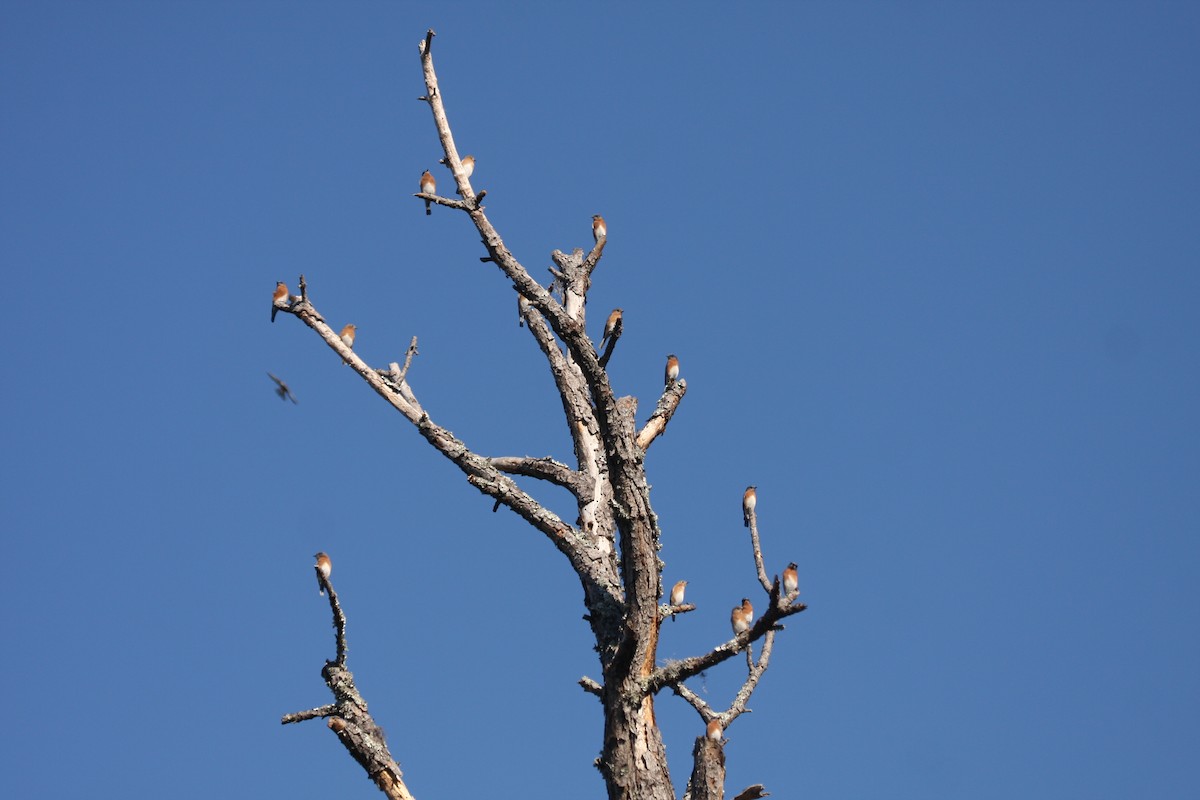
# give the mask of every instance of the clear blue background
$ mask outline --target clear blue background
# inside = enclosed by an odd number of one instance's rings
[[[305,273],[316,305],[334,325],[357,322],[361,356],[381,367],[421,337],[410,381],[428,411],[483,455],[571,455],[545,361],[516,321],[514,296],[462,215],[411,198],[426,167],[449,185],[423,92],[416,45],[429,26],[450,120],[505,243],[542,279],[550,251],[590,245],[589,215],[604,213],[611,236],[591,297],[590,328],[622,305],[627,328],[610,369],[616,389],[653,408],[666,352],[679,353],[690,391],[668,432],[647,457],[669,583],[686,577],[699,611],[666,626],[661,657],[696,655],[728,637],[728,608],[756,587],[738,503],[742,487],[755,482],[770,570],[796,559],[809,612],[790,620],[752,709],[729,730],[729,791],[762,781],[778,798],[1179,798],[1200,796],[1200,544],[1200,46],[1200,12],[1194,3],[633,4],[3,3],[0,31],[0,252],[4,373],[0,523],[7,558],[2,673],[9,699],[0,758],[11,797],[378,797],[322,722],[280,727],[279,716],[329,701],[318,670],[334,652],[327,606],[316,593],[310,554],[327,549],[349,618],[350,664],[417,797],[599,797],[600,708],[574,682],[597,671],[576,579],[547,541],[477,492],[295,319],[267,322],[273,283]],[[689,706],[666,694],[657,703],[679,792],[702,724]],[[692,683],[715,706],[727,705],[745,670],[732,662]],[[575,519],[564,491],[532,486],[551,507]],[[300,405],[275,397],[267,369],[290,381]]]

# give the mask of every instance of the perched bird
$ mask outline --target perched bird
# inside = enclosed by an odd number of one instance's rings
[[[750,524],[751,512],[755,509],[757,499],[756,490],[756,486],[748,486],[743,495],[743,502],[744,526],[749,528]]]
[[[684,603],[685,592],[688,581],[682,580],[674,584],[670,594],[670,604],[673,606],[678,606]]]
[[[674,607],[682,605],[684,601],[686,586],[688,582],[682,579],[673,585],[670,595],[670,605]],[[673,613],[671,617],[672,622],[676,621]]]
[[[316,560],[315,567],[319,574],[318,583],[320,595],[324,595],[324,586],[322,579],[327,581],[331,573],[331,561],[329,556],[323,552],[319,552],[314,555]]]
[[[341,340],[347,347],[352,349],[354,344],[356,333],[356,326],[353,324],[346,324],[341,330],[339,336]],[[344,359],[343,362],[345,364],[349,362]]]
[[[291,399],[294,404],[298,402],[292,393],[286,383],[279,378],[268,371],[269,377],[274,381],[277,386],[275,390],[276,394],[283,400]]]
[[[749,598],[743,598],[740,606],[736,606],[732,609],[731,616],[731,625],[736,636],[749,629],[753,620],[753,608]]]
[[[475,165],[475,158],[471,155],[466,155],[461,160],[462,171],[464,176],[468,178],[472,175]]]
[[[622,325],[623,313],[621,308],[616,308],[611,312],[606,321],[600,349],[603,350],[607,342]]]
[[[420,184],[420,192],[426,194],[434,194],[436,190],[436,181],[430,172],[427,170],[421,175]],[[426,215],[431,215],[431,200],[425,200]]]
[[[798,583],[797,564],[792,562],[784,570],[782,576],[782,586],[786,597],[790,597],[796,594],[798,590]]]
[[[679,372],[679,360],[675,354],[668,354],[664,374],[664,385],[669,386],[678,380]]]
[[[285,283],[278,281],[273,297],[271,316],[272,324],[274,321],[278,308],[287,308],[290,302],[289,299],[288,289]]]
[[[592,217],[593,222],[592,225],[594,240],[598,243],[602,238],[606,238],[607,233],[606,224],[602,216],[597,214]]]
[[[706,729],[706,738],[713,741],[721,741],[723,734],[723,729],[719,720],[715,718],[708,722]]]

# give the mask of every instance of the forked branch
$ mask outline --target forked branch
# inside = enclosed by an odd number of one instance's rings
[[[285,715],[280,720],[284,725],[322,717],[328,720],[327,724],[350,754],[363,768],[369,777],[385,795],[393,800],[414,800],[404,782],[400,767],[389,751],[384,733],[368,713],[367,704],[355,686],[353,676],[346,665],[345,617],[332,585],[318,569],[318,580],[329,595],[336,633],[337,659],[326,662],[322,670],[322,676],[335,699],[334,703],[308,710]]]

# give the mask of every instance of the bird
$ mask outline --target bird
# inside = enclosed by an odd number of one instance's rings
[[[273,297],[271,317],[272,324],[275,320],[275,317],[278,309],[288,307],[289,301],[288,289],[285,283],[278,281]]]
[[[622,325],[623,311],[621,308],[616,308],[611,312],[606,321],[603,335],[601,343],[601,349],[602,351],[608,341]]]
[[[346,324],[341,330],[339,336],[342,342],[349,348],[353,349],[356,333],[356,325],[352,324]],[[343,363],[345,364],[349,362],[344,358]]]
[[[420,184],[420,192],[426,194],[434,194],[436,190],[436,181],[430,172],[427,170],[421,175]],[[425,201],[426,215],[431,215],[431,201],[427,199]]]
[[[294,404],[298,403],[295,397],[290,390],[286,383],[279,378],[268,371],[267,373],[277,386],[275,390],[276,394],[283,400],[291,399]]]
[[[320,595],[324,595],[324,581],[328,581],[331,571],[331,561],[329,556],[323,552],[318,552],[313,556],[316,560],[315,567],[319,574],[318,581]]]
[[[670,595],[670,606],[677,607],[682,605],[684,601],[686,586],[688,582],[685,580],[680,580],[672,588]],[[672,622],[676,621],[673,613],[671,617]]]
[[[750,524],[751,514],[755,509],[757,499],[756,486],[751,485],[744,491],[742,506],[743,504],[744,526],[749,528]]]
[[[592,216],[592,228],[595,242],[599,242],[602,238],[606,238],[607,230],[605,220],[601,215],[597,214]]]
[[[471,155],[466,155],[461,160],[462,173],[465,178],[469,178],[473,173],[475,165],[475,158]]]
[[[678,380],[679,372],[679,360],[675,354],[668,354],[664,374],[664,385],[669,386]]]
[[[706,731],[706,738],[712,741],[721,741],[723,734],[723,728],[719,720],[715,718],[707,722]]]
[[[670,604],[673,606],[678,606],[684,603],[685,593],[688,580],[679,580],[672,588],[670,595]]]
[[[732,609],[731,616],[731,624],[735,635],[739,635],[749,629],[753,620],[753,608],[749,598],[742,598],[742,602],[740,606],[736,606]]]
[[[790,597],[797,593],[798,587],[797,563],[791,561],[785,569],[782,576],[782,585],[786,596]]]

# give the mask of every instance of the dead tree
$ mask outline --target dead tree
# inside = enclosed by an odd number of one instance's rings
[[[664,602],[659,523],[650,503],[645,454],[668,426],[688,387],[668,366],[664,389],[646,423],[636,426],[636,398],[615,396],[606,368],[623,331],[619,312],[609,316],[601,354],[585,329],[587,294],[608,240],[602,219],[597,218],[594,245],[588,250],[554,251],[551,288],[539,284],[506,246],[480,204],[487,192],[476,191],[454,141],[431,55],[432,29],[418,45],[428,104],[457,195],[455,199],[429,190],[436,182],[423,178],[418,200],[466,213],[478,231],[490,262],[510,280],[517,294],[520,318],[545,357],[561,402],[574,453],[574,466],[549,458],[491,457],[478,453],[439,424],[421,404],[405,378],[418,348],[414,337],[401,364],[374,369],[353,351],[353,330],[336,332],[321,317],[301,275],[299,297],[277,288],[272,310],[292,314],[317,333],[374,391],[413,424],[426,441],[457,466],[473,486],[535,527],[565,556],[583,586],[587,616],[599,656],[599,679],[582,678],[582,688],[598,697],[603,711],[603,752],[597,763],[611,800],[675,800],[654,706],[655,696],[667,688],[693,706],[700,720],[685,799],[720,800],[724,795],[724,732],[747,708],[747,702],[768,666],[781,619],[806,609],[796,598],[795,581],[769,577],[764,565],[754,506],[745,510],[757,579],[764,592],[756,619],[749,600],[734,610],[747,615],[734,636],[703,654],[664,665],[657,658],[658,633],[664,620],[695,609],[694,604]],[[373,722],[346,666],[343,614],[327,574],[318,569],[318,580],[328,592],[337,634],[337,657],[322,672],[336,702],[282,718],[285,723],[321,717],[388,797],[410,798],[379,727]],[[726,709],[715,709],[687,687],[687,680],[745,651],[748,676]],[[579,515],[572,524],[552,513],[512,479],[513,475],[535,478],[567,489],[574,497]],[[755,784],[738,795],[746,798],[766,796],[763,787]],[[752,644],[762,641],[757,660]]]

